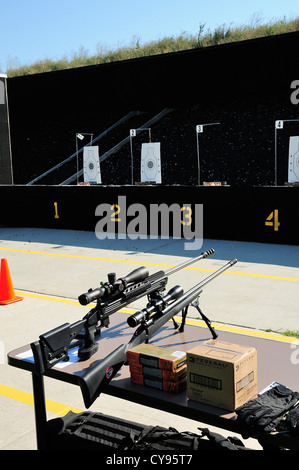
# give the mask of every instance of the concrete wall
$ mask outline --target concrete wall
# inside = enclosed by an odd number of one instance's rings
[[[185,123],[189,106],[199,105],[199,110],[205,109],[204,120],[224,114],[230,140],[237,133],[231,126],[240,103],[240,111],[243,128],[238,130],[239,138],[233,152],[224,154],[225,164],[233,169],[241,156],[249,162],[248,173],[263,172],[274,160],[274,120],[298,116],[297,108],[290,101],[292,80],[298,79],[298,67],[294,51],[298,50],[299,36],[299,32],[230,44],[108,64],[8,79],[13,157],[13,162],[21,178],[26,168],[31,175],[36,162],[43,160],[44,170],[51,168],[51,157],[58,148],[62,159],[74,153],[74,132],[100,132],[132,109],[155,112],[167,107],[183,108]],[[117,204],[118,196],[125,196],[127,208],[134,203],[141,204],[150,212],[150,205],[163,201],[166,205],[191,203],[193,210],[196,204],[203,204],[203,236],[209,238],[280,243],[298,243],[296,232],[296,198],[298,194],[298,187],[264,187],[260,178],[260,187],[245,186],[241,188],[233,187],[233,181],[229,181],[230,187],[164,186],[121,186],[81,187],[35,186],[0,186],[1,208],[0,225],[10,225],[94,230],[99,219],[94,212],[100,204]],[[265,106],[269,115],[266,128],[262,126],[259,117]],[[270,149],[266,156],[264,150],[257,156],[257,149],[263,140]],[[243,130],[249,128],[251,133],[245,149]],[[192,144],[195,149],[195,135],[192,126]],[[284,175],[278,184],[283,185],[286,180]],[[182,124],[177,117],[178,130]],[[147,233],[152,229],[147,223]],[[211,107],[213,116],[207,113]]]

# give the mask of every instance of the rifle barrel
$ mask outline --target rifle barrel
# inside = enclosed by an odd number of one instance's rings
[[[201,292],[203,287],[224,271],[234,265],[237,261],[237,259],[233,259],[220,268],[209,276],[190,289],[180,297],[176,300],[170,304],[160,313],[154,314],[150,319],[147,324],[147,326],[151,326],[152,330],[148,330],[150,335],[154,333],[166,320],[168,314],[171,313],[168,318],[170,319],[181,311],[197,297]],[[141,324],[140,330],[141,331],[142,326]],[[156,322],[156,327],[154,326]]]
[[[168,312],[174,312],[173,316],[180,312],[183,308],[194,300],[198,296],[201,291],[203,287],[224,271],[225,271],[236,263],[238,259],[233,259],[220,268],[209,276],[204,279],[197,284],[176,300],[167,306],[162,312],[162,316],[167,315]]]
[[[214,249],[210,249],[203,252],[198,256],[184,262],[175,267],[171,268],[165,272],[166,277],[167,276],[173,274],[181,269],[190,265],[215,253],[215,251]]]

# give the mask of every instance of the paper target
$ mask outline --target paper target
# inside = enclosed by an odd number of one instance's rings
[[[288,178],[288,182],[299,182],[299,136],[291,136],[289,140],[289,157]]]
[[[98,146],[91,146],[87,147],[84,147],[83,152],[84,179],[84,182],[88,182],[92,184],[101,184],[101,176],[99,158],[99,151]]]
[[[143,143],[141,150],[141,182],[155,182],[160,184],[162,181],[161,169],[160,148],[160,142],[153,143]]]

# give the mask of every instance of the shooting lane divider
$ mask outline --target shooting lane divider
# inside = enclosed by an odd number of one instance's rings
[[[80,255],[72,255],[70,254],[56,253],[35,251],[20,249],[0,247],[0,250],[5,251],[18,252],[22,253],[42,255],[64,257],[72,258],[77,259],[81,259],[112,262],[115,263],[122,263],[143,265],[159,267],[165,267],[172,268],[176,266],[174,265],[159,263],[155,263],[138,260],[138,261],[113,258],[95,257]],[[228,274],[244,276],[287,281],[295,282],[299,282],[299,278],[290,277],[284,276],[278,276],[265,274],[244,272],[234,271],[228,270],[223,274]],[[196,267],[192,266],[188,266],[182,269],[184,269],[202,272],[215,272],[215,269],[201,268]]]

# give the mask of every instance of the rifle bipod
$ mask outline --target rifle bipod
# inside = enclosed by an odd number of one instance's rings
[[[199,303],[198,298],[196,298],[182,310],[182,320],[181,324],[179,328],[179,332],[183,332],[184,330],[186,320],[188,312],[188,309],[190,305],[196,308],[199,313],[200,314],[202,319],[206,324],[210,331],[212,335],[213,339],[216,339],[218,336],[211,324],[211,322],[208,318],[202,311],[199,306]],[[174,327],[177,328],[177,326]]]

